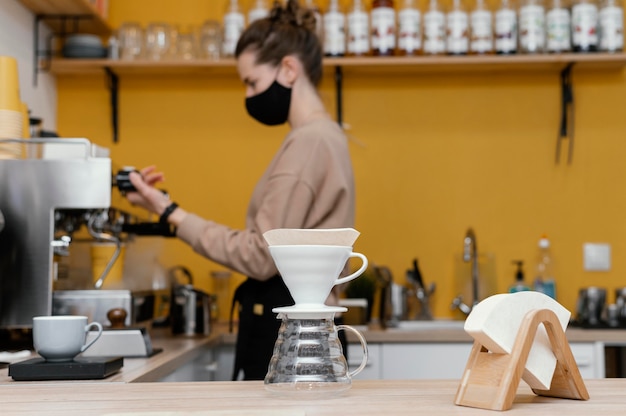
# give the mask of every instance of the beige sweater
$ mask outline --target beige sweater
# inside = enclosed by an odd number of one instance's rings
[[[261,280],[265,280],[278,273],[262,235],[267,230],[278,228],[331,228],[354,227],[355,195],[352,169],[346,136],[338,125],[330,120],[318,120],[293,130],[287,136],[265,172],[255,187],[248,209],[245,230],[233,229],[221,224],[205,220],[194,214],[188,214],[177,230],[177,235],[199,253],[214,261],[245,275]]]

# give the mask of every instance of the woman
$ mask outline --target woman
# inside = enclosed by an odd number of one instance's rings
[[[152,166],[131,175],[130,180],[138,191],[128,194],[129,201],[160,215],[160,221],[176,226],[178,236],[200,254],[249,277],[236,291],[235,296],[240,305],[235,369],[233,379],[240,378],[240,370],[245,380],[264,379],[280,323],[271,311],[273,307],[291,305],[293,301],[279,276],[262,235],[267,230],[278,228],[331,228],[352,227],[354,222],[354,189],[352,168],[346,138],[342,130],[329,116],[316,90],[322,76],[322,49],[315,32],[315,19],[312,12],[301,8],[296,0],[289,0],[284,7],[276,2],[268,18],[256,21],[248,27],[239,40],[236,51],[238,72],[246,87],[246,108],[250,116],[267,125],[289,124],[290,130],[253,192],[247,213],[245,230],[236,230],[190,213],[173,203],[153,186],[164,178]]]

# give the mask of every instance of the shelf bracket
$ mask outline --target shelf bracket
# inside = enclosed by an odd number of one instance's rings
[[[572,79],[571,74],[574,62],[570,62],[560,73],[561,97],[561,118],[557,137],[555,161],[557,165],[560,163],[561,146],[563,140],[569,140],[568,147],[567,163],[571,164],[573,159],[574,139],[574,100]]]
[[[119,79],[117,74],[115,73],[108,66],[104,68],[107,79],[107,84],[110,94],[111,123],[112,132],[113,138],[113,143],[118,143],[119,139],[119,106],[118,108],[119,100]]]
[[[38,81],[38,74],[41,72],[47,72],[50,67],[50,61],[55,53],[53,46],[55,36],[64,39],[68,34],[78,33],[80,20],[85,19],[92,19],[94,16],[86,15],[55,15],[37,14],[34,19],[33,42],[33,47],[34,51],[33,58],[33,84],[36,88]],[[51,28],[51,34],[47,36],[45,48],[40,43],[40,23],[43,21],[58,21],[60,29],[56,31]]]
[[[343,128],[343,71],[341,66],[335,66],[335,76],[336,102],[336,115],[338,125]]]

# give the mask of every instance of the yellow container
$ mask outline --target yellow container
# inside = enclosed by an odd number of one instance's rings
[[[13,58],[8,56],[0,56],[0,110],[7,110],[21,112],[22,110],[22,103],[20,97],[17,61]]]

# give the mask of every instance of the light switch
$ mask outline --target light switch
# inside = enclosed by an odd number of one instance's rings
[[[611,265],[611,248],[610,244],[602,243],[583,243],[584,263],[584,271],[610,271]]]

